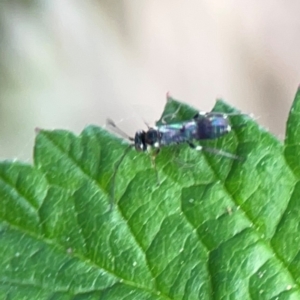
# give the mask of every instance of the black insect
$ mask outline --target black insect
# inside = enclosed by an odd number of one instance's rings
[[[170,124],[161,125],[156,127],[148,127],[148,131],[137,131],[134,138],[130,137],[117,127],[113,121],[109,120],[107,122],[108,125],[125,138],[132,142],[122,156],[116,166],[112,180],[113,188],[117,171],[124,158],[130,149],[133,147],[139,152],[150,151],[154,149],[152,158],[158,154],[161,148],[171,145],[186,143],[192,148],[198,151],[203,151],[237,160],[242,160],[240,156],[218,149],[204,146],[196,145],[195,146],[194,141],[217,139],[229,133],[233,129],[227,117],[230,116],[245,115],[238,113],[231,113],[229,114],[213,112],[198,112],[191,120]],[[114,200],[114,193],[112,193],[112,200]],[[153,161],[154,166],[156,169],[154,158]]]
[[[229,114],[213,112],[199,112],[191,119],[186,121],[170,124],[166,124],[155,127],[148,127],[147,131],[142,130],[136,132],[135,137],[130,137],[117,127],[113,121],[109,120],[106,123],[122,136],[132,142],[122,156],[116,166],[112,180],[112,188],[114,188],[116,174],[119,167],[129,150],[133,147],[139,152],[154,149],[152,158],[158,154],[161,148],[171,145],[186,143],[192,148],[198,151],[203,151],[226,157],[231,159],[242,160],[239,156],[219,149],[203,146],[193,144],[196,141],[217,139],[229,133],[232,129],[228,117],[229,116],[245,115],[238,113],[231,113]],[[112,193],[112,204],[114,200],[114,190]],[[153,164],[156,169],[155,162],[153,158]]]
[[[197,145],[194,144],[194,141],[216,139],[229,133],[232,129],[228,119],[228,115],[241,115],[239,114],[227,114],[211,112],[199,112],[190,120],[183,122],[171,124],[168,124],[150,128],[146,131],[140,131],[136,132],[135,137],[132,141],[134,141],[134,146],[137,151],[146,151],[149,149],[154,148],[158,151],[163,147],[174,144],[188,143],[190,147],[196,150],[201,150],[235,159],[239,159],[239,157],[233,154],[225,152],[221,150]]]
[[[244,114],[234,113],[228,114],[212,112],[199,112],[190,120],[172,124],[167,124],[154,127],[148,127],[148,131],[140,130],[142,131],[137,131],[134,138],[130,137],[118,128],[113,121],[109,120],[107,122],[109,126],[124,137],[133,142],[130,146],[135,148],[138,151],[148,151],[153,148],[157,150],[157,152],[163,147],[175,144],[187,143],[194,149],[214,153],[234,159],[240,159],[239,157],[233,154],[225,152],[221,150],[197,145],[197,147],[193,142],[195,141],[216,139],[229,133],[232,129],[227,116],[245,115]]]

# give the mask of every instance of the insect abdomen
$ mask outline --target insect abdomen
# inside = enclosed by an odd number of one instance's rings
[[[205,117],[197,119],[197,139],[201,140],[204,139],[215,139],[224,135],[230,132],[231,128],[227,119],[222,115],[218,116],[219,115],[215,116]]]

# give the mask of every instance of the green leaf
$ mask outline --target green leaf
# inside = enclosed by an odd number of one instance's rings
[[[235,131],[219,139],[211,141],[203,141],[202,145],[237,155],[241,160],[235,160],[211,153],[195,151],[186,145],[177,145],[163,148],[155,160],[157,175],[148,155],[128,148],[129,143],[116,137],[99,127],[89,126],[78,136],[63,130],[46,131],[42,129],[37,135],[34,153],[34,165],[5,161],[0,164],[0,299],[150,299],[300,299],[300,201],[300,159],[300,93],[298,91],[288,120],[285,144],[279,141],[246,115],[229,116]],[[197,110],[170,98],[158,125],[166,122],[178,122],[191,119]],[[220,99],[213,110],[221,112],[237,112]]]

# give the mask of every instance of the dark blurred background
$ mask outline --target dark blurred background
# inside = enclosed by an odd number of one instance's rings
[[[107,117],[113,118],[127,133],[133,134],[136,129],[145,127],[144,120],[153,124],[159,117],[165,103],[165,93],[170,90],[171,95],[202,110],[210,110],[214,104],[216,97],[221,97],[244,112],[253,113],[260,123],[283,140],[287,115],[300,79],[300,2],[295,0],[287,2],[281,1],[237,0],[221,1],[215,0],[165,1],[153,0],[93,0],[81,1],[59,0],[30,1],[0,0],[0,159],[14,159],[31,160],[36,127],[51,129],[59,128],[68,129],[78,133],[88,124],[104,125]]]

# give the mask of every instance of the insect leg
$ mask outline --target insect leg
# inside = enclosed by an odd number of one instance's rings
[[[190,142],[188,142],[189,146],[194,149],[198,151],[204,151],[210,153],[211,153],[222,156],[232,159],[239,160],[239,161],[243,161],[244,159],[234,154],[226,152],[222,150],[214,148],[198,145],[197,146],[194,144]]]
[[[113,174],[111,181],[111,189],[110,206],[109,211],[111,211],[115,202],[115,184],[117,172],[126,155],[127,155],[129,151],[132,147],[132,145],[129,145],[124,151],[123,155],[121,157],[117,163],[116,163]]]
[[[157,180],[157,185],[160,185],[160,182],[158,173],[156,165],[155,160],[160,151],[160,150],[158,147],[150,156],[152,164],[156,174]]]
[[[195,163],[191,162],[187,162],[182,160],[178,158],[180,151],[178,147],[176,147],[172,153],[172,158],[173,156],[172,160],[177,164],[178,164],[178,166],[182,168],[186,168],[188,169],[193,168],[195,167]]]

